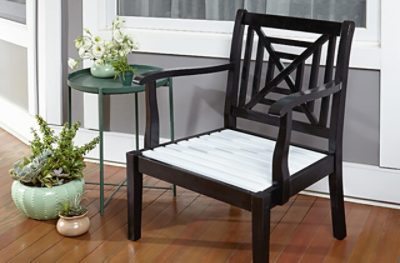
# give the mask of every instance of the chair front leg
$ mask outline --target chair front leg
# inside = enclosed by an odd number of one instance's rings
[[[335,166],[335,172],[329,175],[330,203],[331,201],[331,213],[333,229],[333,234],[336,239],[341,240],[345,238],[347,234],[346,233],[345,210],[344,204],[343,183],[342,172],[343,168],[342,166],[342,162],[336,161]]]
[[[143,174],[139,172],[138,167],[138,152],[127,152],[127,185],[128,217],[128,238],[134,241],[139,240],[141,236],[141,223],[143,184]]]
[[[255,196],[252,199],[252,241],[253,263],[262,263],[269,262],[269,250],[270,228],[270,195],[261,197]]]

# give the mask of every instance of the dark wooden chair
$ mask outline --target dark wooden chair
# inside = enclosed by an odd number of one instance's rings
[[[127,152],[128,208],[128,238],[137,241],[141,236],[141,222],[143,173],[250,211],[252,215],[253,262],[268,262],[269,255],[270,210],[275,206],[285,204],[290,197],[328,175],[329,183],[334,237],[340,240],[346,237],[345,215],[342,180],[342,138],[350,51],[355,25],[348,20],[343,23],[259,14],[238,10],[235,22],[229,64],[198,68],[169,70],[150,74],[141,78],[140,83],[145,84],[146,114],[145,150]],[[155,81],[161,78],[213,73],[228,71],[224,116],[224,128],[159,145],[159,120]],[[279,127],[276,138],[262,136],[236,127],[238,117]],[[323,150],[291,143],[292,130],[325,139],[328,144]],[[268,28],[307,32],[317,37],[315,41],[304,41],[271,37],[263,29]],[[278,51],[279,47],[290,46],[300,54]],[[254,66],[250,67],[253,43],[257,43]],[[264,64],[264,51],[269,53],[268,64]],[[254,67],[253,81],[249,85],[250,71]],[[307,71],[309,78],[307,82],[304,75]],[[244,44],[244,53],[242,61],[242,48]],[[268,66],[264,72],[262,66]],[[261,82],[266,82],[261,89]],[[306,63],[312,64],[308,69]]]

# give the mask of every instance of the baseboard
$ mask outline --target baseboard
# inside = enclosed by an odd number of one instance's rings
[[[355,203],[360,204],[375,206],[386,207],[384,208],[399,209],[400,211],[400,204],[393,203],[389,202],[379,201],[366,199],[354,197],[349,197],[347,196],[343,199],[347,202]],[[317,197],[329,199],[330,198],[329,193],[323,193],[307,190],[305,190],[300,192],[300,194],[313,196],[317,196]]]
[[[350,198],[360,198],[365,200],[385,202],[389,204],[400,204],[400,196],[399,192],[400,180],[400,170],[382,168],[377,166],[347,162],[344,162],[343,166],[344,194]],[[324,178],[306,190],[321,193],[328,193],[328,179]]]
[[[351,198],[361,199],[368,202],[380,202],[391,205],[395,205],[400,204],[400,196],[399,192],[400,182],[400,170],[382,168],[377,166],[347,162],[344,162],[344,192],[346,197]],[[125,165],[125,153],[135,149],[135,136],[131,134],[127,134],[115,132],[104,132],[104,152],[105,160],[110,164]],[[29,128],[21,126],[27,126],[26,123],[33,123],[33,117],[26,113],[18,113],[26,120],[20,122],[24,125],[19,124],[14,127],[10,125],[6,126],[3,124],[10,119],[2,119],[0,125],[12,134],[19,138],[24,142],[29,141]],[[92,130],[82,129],[77,133],[76,144],[80,145],[86,142],[98,135],[98,131]],[[317,193],[324,194],[328,193],[328,180],[325,178],[307,189],[311,193]],[[89,159],[94,160],[98,159],[98,147],[86,156]],[[143,136],[140,136],[140,149],[143,144]],[[55,125],[55,130],[59,130],[61,127]],[[168,141],[166,138],[161,141]],[[13,119],[18,119],[14,115]]]

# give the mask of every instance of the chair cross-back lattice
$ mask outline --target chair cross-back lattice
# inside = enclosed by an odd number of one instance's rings
[[[140,82],[145,85],[146,103],[146,117],[145,150],[127,152],[128,206],[128,234],[130,240],[138,240],[141,236],[141,217],[143,174],[149,175],[248,210],[252,213],[253,262],[267,262],[269,255],[269,239],[270,209],[277,205],[285,204],[290,197],[328,175],[334,238],[343,239],[346,234],[342,179],[342,138],[349,59],[355,23],[347,21],[343,23],[250,13],[245,10],[238,10],[235,22],[229,63],[222,65],[188,69],[179,69],[157,72],[141,77]],[[228,71],[224,116],[224,128],[159,145],[159,119],[155,83],[160,78],[214,73]],[[277,138],[263,136],[235,127],[238,118],[251,120],[278,127]],[[323,150],[290,142],[292,130],[325,139],[328,146]],[[316,36],[315,41],[309,41],[272,37],[265,28],[306,32]]]

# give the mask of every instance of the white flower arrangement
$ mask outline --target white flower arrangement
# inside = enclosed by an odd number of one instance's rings
[[[106,41],[97,35],[93,35],[89,29],[84,29],[83,35],[75,39],[75,48],[77,49],[80,59],[68,58],[68,66],[72,69],[76,69],[80,62],[85,59],[93,60],[96,65],[103,65],[119,59],[124,58],[130,53],[138,49],[138,44],[134,41],[132,37],[123,32],[122,28],[125,21],[118,16],[112,23],[112,38],[110,41]]]

